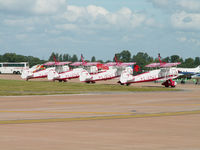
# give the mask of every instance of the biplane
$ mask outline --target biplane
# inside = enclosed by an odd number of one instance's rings
[[[98,68],[95,66],[101,63],[99,62],[89,62],[85,61],[82,55],[81,54],[81,58],[82,62],[75,62],[71,64],[70,65],[70,66],[75,67],[80,67],[78,68],[70,69],[64,72],[60,72],[59,74],[59,72],[55,70],[51,70],[48,74],[47,78],[49,79],[47,80],[51,80],[53,81],[58,80],[60,82],[64,81],[65,83],[68,79],[72,79],[77,78],[80,76],[81,72],[88,70],[89,73],[92,74],[98,73]]]
[[[28,81],[29,79],[40,78],[46,78],[49,72],[54,71],[60,72],[64,72],[69,70],[69,67],[67,66],[66,65],[72,62],[60,62],[54,61],[56,62],[47,62],[41,65],[36,65],[31,68],[23,70],[21,76],[21,78],[26,80]]]
[[[172,66],[176,66],[182,63],[178,62],[174,63],[169,63],[163,62],[162,63],[160,55],[158,55],[159,61],[159,63],[153,63],[145,66],[145,67],[154,68],[160,68],[134,76],[132,75],[128,72],[126,70],[122,72],[121,76],[120,77],[120,84],[122,85],[127,84],[125,85],[129,85],[132,83],[147,82],[160,80],[164,80],[165,81],[161,84],[164,85],[166,87],[170,87],[168,86],[174,87],[176,86],[176,82],[171,79],[173,79],[178,77],[179,76],[177,68],[176,68]]]
[[[79,78],[81,82],[91,83],[95,83],[96,81],[107,80],[113,79],[119,77],[121,74],[123,70],[127,70],[126,71],[131,73],[132,72],[132,68],[127,66],[135,65],[134,64],[136,63],[134,62],[123,63],[119,61],[118,61],[116,57],[115,56],[115,61],[117,62],[110,62],[105,64],[97,65],[98,69],[100,68],[101,70],[102,68],[104,69],[100,72],[95,74],[91,74],[87,71],[86,70],[82,71]]]

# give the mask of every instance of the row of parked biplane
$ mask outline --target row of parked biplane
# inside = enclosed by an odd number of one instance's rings
[[[140,74],[134,76],[133,73],[135,71],[137,72],[139,70],[139,66],[134,62],[125,63],[118,61],[115,56],[115,62],[111,62],[104,64],[99,63],[101,62],[86,62],[81,55],[81,62],[73,62],[75,63],[67,62],[59,62],[54,58],[55,62],[48,62],[42,65],[38,65],[31,67],[33,68],[23,70],[21,77],[26,80],[37,78],[43,78],[47,77],[47,79],[53,81],[57,80],[61,82],[63,81],[65,82],[69,79],[78,78],[82,82],[90,83],[94,83],[101,80],[109,80],[115,78],[119,78],[118,82],[122,85],[129,85],[132,83],[146,82],[153,81],[161,80],[163,81],[162,85],[166,87],[175,87],[177,83],[171,79],[174,79],[184,75],[189,75],[197,81],[196,84],[200,81],[200,65],[196,68],[177,68],[177,65],[181,64],[180,62],[172,63],[161,62],[160,54],[159,57],[159,63],[153,63],[145,66],[145,67],[154,68],[156,69]]]

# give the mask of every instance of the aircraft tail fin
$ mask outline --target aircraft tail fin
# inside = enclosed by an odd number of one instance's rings
[[[134,71],[139,72],[137,71],[141,71],[138,69],[140,69],[139,65],[134,65]]]

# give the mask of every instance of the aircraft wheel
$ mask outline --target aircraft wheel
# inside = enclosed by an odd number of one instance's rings
[[[96,81],[91,81],[92,84],[96,83],[94,82]]]
[[[131,84],[129,83],[125,84],[128,86]]]
[[[59,80],[59,82],[62,82],[62,80]]]

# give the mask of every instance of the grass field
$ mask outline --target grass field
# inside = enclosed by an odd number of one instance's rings
[[[128,86],[124,86],[113,84],[93,84],[79,83],[75,83],[69,82],[71,83],[65,83],[42,81],[31,81],[11,80],[5,80],[1,79],[0,82],[0,96],[4,96],[25,95],[42,95],[63,94],[78,94],[82,93],[103,92],[130,92],[151,91],[177,91],[177,89],[168,88],[160,87],[140,87]]]

